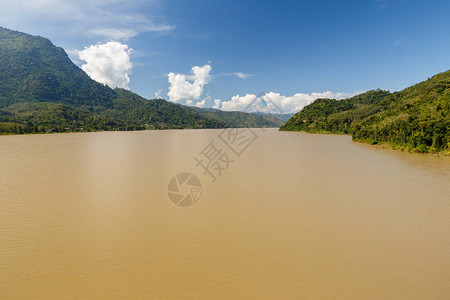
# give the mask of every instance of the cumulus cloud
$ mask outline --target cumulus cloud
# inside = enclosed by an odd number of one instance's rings
[[[4,26],[28,32],[49,36],[73,34],[88,36],[101,36],[109,39],[124,40],[143,32],[167,32],[173,30],[175,26],[164,22],[159,18],[141,12],[155,11],[160,4],[159,0],[130,0],[126,1],[116,0],[79,0],[75,1],[69,0],[3,0],[0,12],[0,23]],[[39,32],[35,32],[35,28],[39,28]]]
[[[349,95],[342,93],[335,93],[327,91],[328,92],[306,94],[302,93],[299,93],[292,96],[284,96],[279,93],[272,92],[261,95],[248,94],[244,96],[237,95],[233,97],[228,101],[223,101],[219,99],[214,100],[214,108],[215,108],[227,111],[242,111],[253,112],[255,111],[271,113],[294,113],[300,111],[305,106],[320,98],[328,98],[341,99]]]
[[[223,102],[219,99],[215,99],[214,101],[214,105],[213,108],[218,109],[222,108],[221,107],[221,103]]]
[[[268,106],[275,105],[280,108],[283,112],[290,113],[298,112],[305,106],[315,101],[316,99],[323,98],[340,99],[346,96],[346,94],[340,93],[335,93],[328,91],[324,92],[307,94],[303,93],[298,93],[292,96],[283,96],[278,93],[271,92],[264,95],[262,98],[266,102]]]
[[[130,60],[130,56],[132,49],[125,44],[115,41],[104,44],[91,45],[80,51],[77,51],[79,59],[86,62],[81,67],[92,79],[109,86],[113,88],[118,87],[128,89],[128,85],[130,81],[129,77],[132,71],[133,66]]]
[[[232,97],[231,100],[227,101],[221,101],[216,99],[215,102],[216,107],[222,110],[229,111],[242,111],[255,110],[255,106],[256,107],[260,104],[261,100],[260,98],[253,94],[248,94],[244,96],[241,96],[237,95]]]
[[[240,95],[235,95],[228,101],[219,99],[211,100],[209,94],[204,98],[201,97],[205,87],[209,82],[211,78],[210,74],[212,69],[210,65],[207,64],[201,67],[197,66],[192,67],[190,75],[171,73],[168,74],[169,89],[168,96],[170,101],[184,104],[190,106],[203,107],[212,105],[216,109],[228,111],[262,112],[275,114],[282,113],[294,113],[299,111],[305,106],[320,98],[328,98],[341,99],[350,95],[342,93],[324,92],[307,94],[305,93],[298,93],[292,96],[285,96],[275,92],[263,93],[259,95],[252,94]],[[253,75],[240,73],[221,73],[225,75],[234,75],[244,79]]]
[[[201,67],[197,66],[192,67],[191,71],[191,75],[178,74],[174,73],[168,73],[168,81],[170,85],[168,94],[169,100],[173,102],[184,103],[188,105],[195,105],[193,101],[195,100],[199,100],[203,92],[205,85],[209,83],[211,77],[210,73],[212,69],[210,65],[205,65]]]
[[[186,105],[190,106],[194,106],[199,108],[203,108],[204,107],[206,103],[206,99],[202,99],[204,100],[198,101],[188,100],[186,101]]]
[[[161,94],[163,90],[164,89],[160,89],[156,92],[155,93],[155,98],[157,99],[161,99]]]

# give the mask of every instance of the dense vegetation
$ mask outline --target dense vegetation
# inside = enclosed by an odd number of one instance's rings
[[[187,128],[221,128],[229,126],[242,127],[246,126],[257,127],[278,127],[281,120],[243,113],[238,116],[233,112],[214,112],[187,107],[162,100],[147,100],[129,91],[121,89],[112,89],[89,78],[80,68],[73,64],[63,49],[55,46],[47,39],[10,30],[0,27],[0,133],[27,133],[106,130],[129,130]]]
[[[79,68],[73,64],[63,49],[55,46],[47,39],[5,29],[0,27],[0,108],[19,102],[57,102],[68,105],[80,106],[84,105],[103,106],[110,106],[115,95],[114,91],[106,86],[92,80]]]
[[[219,121],[225,122],[226,126],[245,127],[278,127],[284,124],[288,120],[284,121],[275,115],[254,113],[250,114],[244,112],[236,111],[223,111],[215,109],[206,109],[192,108],[202,115],[209,118]]]
[[[286,131],[303,131],[313,133],[326,133],[351,134],[354,140],[373,144],[384,143],[396,148],[406,149],[410,151],[431,153],[438,152],[448,152],[450,147],[450,70],[437,75],[423,82],[396,93],[391,93],[381,90],[371,91],[345,100],[319,99],[304,108],[279,129]]]

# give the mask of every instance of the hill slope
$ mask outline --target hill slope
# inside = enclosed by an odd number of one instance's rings
[[[372,91],[344,100],[320,99],[307,106],[293,117],[279,129],[286,131],[304,131],[314,133],[328,133],[351,134],[354,140],[367,142],[373,144],[386,143],[395,148],[400,148],[420,152],[433,152],[448,151],[450,144],[450,71],[436,75],[423,82],[396,93],[391,93],[380,90]]]
[[[114,91],[106,86],[92,80],[79,68],[73,64],[63,49],[55,46],[47,39],[1,28],[0,30],[0,108],[19,102],[58,102],[64,104],[80,106],[85,105],[92,105],[109,106],[115,96]]]
[[[227,126],[242,127],[279,127],[285,123],[282,119],[274,115],[264,114],[264,115],[257,113],[248,113],[237,111],[223,111],[216,109],[208,109],[192,108],[197,112],[206,117],[219,121],[224,122]]]
[[[228,126],[229,115],[216,112],[212,114],[162,100],[147,100],[132,92],[121,89],[112,89],[93,80],[71,61],[63,49],[55,46],[47,39],[18,32],[0,27],[0,133],[28,133],[54,131],[97,130],[133,130],[149,128],[220,128]],[[249,126],[256,127],[264,126],[278,127],[280,122],[261,121],[265,118],[242,113],[242,120],[233,124],[237,127]]]

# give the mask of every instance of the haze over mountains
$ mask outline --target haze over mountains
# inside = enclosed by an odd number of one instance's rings
[[[275,117],[239,112],[226,112],[215,110],[206,110],[188,107],[160,99],[148,100],[124,89],[112,89],[93,80],[71,61],[63,49],[55,46],[46,38],[34,36],[0,27],[0,133],[26,133],[56,131],[101,130],[136,130],[148,128],[156,129],[169,128],[221,128],[230,126],[237,127],[278,127],[285,122]]]

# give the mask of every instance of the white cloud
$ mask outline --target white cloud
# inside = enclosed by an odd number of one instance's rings
[[[294,113],[300,111],[305,106],[320,98],[328,98],[341,99],[349,95],[341,93],[333,93],[328,91],[328,92],[306,94],[302,93],[299,93],[292,96],[284,96],[279,93],[270,92],[261,96],[257,96],[253,94],[249,94],[242,96],[237,95],[233,97],[228,101],[223,101],[219,99],[214,100],[214,108],[215,108],[227,111],[244,111],[253,112],[255,111],[275,113]]]
[[[220,109],[221,105],[221,102],[223,102],[219,99],[215,99],[214,102],[214,104],[213,108],[218,109]]]
[[[341,93],[326,92],[306,94],[307,93],[298,93],[292,96],[284,96],[279,93],[272,92],[258,95],[251,94],[247,94],[243,96],[237,95],[233,96],[229,101],[224,101],[220,99],[211,100],[209,92],[206,97],[200,100],[205,86],[210,82],[212,67],[208,64],[201,67],[197,66],[192,67],[190,75],[171,73],[168,74],[169,89],[168,96],[170,101],[184,104],[190,106],[203,107],[209,103],[213,102],[213,108],[228,111],[264,112],[273,114],[278,113],[293,113],[301,110],[305,106],[320,98],[331,98],[340,99],[349,95]],[[221,73],[225,75],[234,75],[244,79],[253,75],[240,73]]]
[[[240,72],[236,72],[232,74],[234,75],[241,79],[247,79],[254,76],[254,74],[245,74]]]
[[[157,99],[161,99],[161,94],[163,90],[164,89],[160,89],[156,92],[155,93],[155,98]]]
[[[89,31],[91,33],[96,34],[94,35],[99,35],[111,38],[115,40],[122,40],[120,39],[126,40],[129,38],[136,36],[138,34],[135,30],[131,29],[125,29],[105,28],[97,28]]]
[[[187,103],[189,101],[198,100],[201,96],[203,92],[205,85],[209,83],[211,77],[210,73],[212,69],[210,65],[205,65],[201,67],[195,65],[191,71],[192,75],[188,75],[171,73],[168,74],[168,81],[170,85],[168,95],[170,101],[174,102]]]
[[[66,35],[101,36],[110,39],[126,39],[144,32],[167,32],[174,29],[174,25],[168,24],[148,13],[156,10],[160,2],[156,0],[130,0],[126,1],[116,0],[79,0],[75,1],[69,0],[2,0],[0,15],[0,22],[3,26],[34,33],[45,34],[50,30],[51,36],[58,35]],[[38,27],[39,32],[35,32]]]
[[[194,106],[199,108],[203,108],[204,107],[206,103],[206,99],[203,99],[203,100],[195,102],[192,100],[188,100],[186,101],[186,105],[190,106]]]
[[[248,74],[240,72],[236,72],[232,73],[222,73],[218,75],[233,76],[234,76],[241,79],[246,79],[250,78],[254,76],[254,74]]]
[[[340,99],[346,95],[342,93],[335,93],[328,91],[327,92],[315,93],[308,94],[304,93],[298,93],[290,97],[286,96],[283,96],[278,93],[271,92],[264,95],[262,99],[266,101],[268,105],[275,105],[281,109],[281,111],[288,113],[292,113],[300,111],[303,107],[315,101],[316,99],[323,98]]]
[[[92,45],[78,52],[77,50],[79,59],[87,62],[80,67],[92,78],[100,83],[104,83],[113,88],[118,87],[128,89],[128,85],[130,81],[129,75],[131,74],[133,66],[130,60],[130,56],[132,49],[126,45],[119,42],[109,42],[105,44]]]
[[[215,100],[215,105],[219,108],[226,111],[247,111],[254,110],[254,107],[261,103],[261,99],[259,98],[253,94],[248,94],[244,96],[240,96],[238,95],[232,97],[230,101],[221,101],[219,106],[219,101]]]

